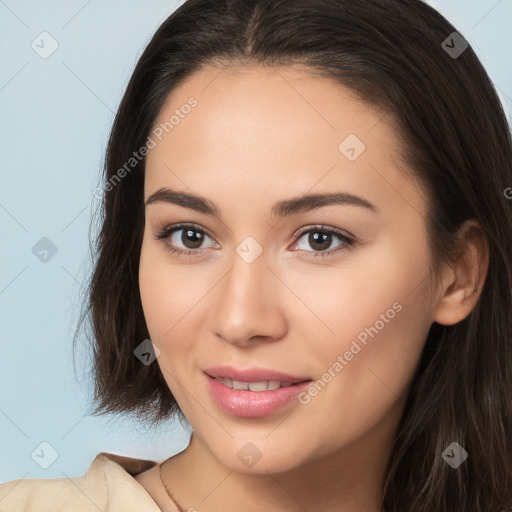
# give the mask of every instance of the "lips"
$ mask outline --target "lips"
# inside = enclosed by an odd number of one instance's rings
[[[209,377],[228,379],[245,382],[277,381],[281,383],[288,383],[295,384],[312,380],[310,377],[304,376],[296,376],[270,369],[262,368],[238,369],[228,366],[216,366],[205,369],[204,371]]]
[[[310,384],[309,380],[294,384],[289,381],[287,385],[282,384],[280,387],[266,390],[254,390],[234,389],[219,380],[219,377],[212,377],[203,371],[205,383],[211,398],[218,408],[230,416],[246,418],[252,418],[263,417],[277,412],[283,408],[293,407],[293,402],[297,403],[297,397],[306,390]],[[271,375],[275,378],[276,374],[266,370],[265,376]],[[265,382],[260,382],[255,384],[258,388]],[[277,371],[281,379],[285,375]],[[279,381],[269,381],[276,385]],[[286,375],[287,378],[295,378],[292,376]],[[238,381],[233,380],[233,385]],[[240,372],[245,376],[247,373]],[[262,375],[260,372],[256,375]],[[230,379],[221,379],[225,381]],[[238,371],[237,375],[241,375]],[[238,384],[242,384],[241,380]]]

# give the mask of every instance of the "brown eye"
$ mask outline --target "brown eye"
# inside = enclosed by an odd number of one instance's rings
[[[316,231],[310,231],[308,237],[308,244],[313,248],[322,251],[328,249],[332,243],[333,235],[329,233]]]
[[[198,230],[192,229],[180,229],[176,232],[182,231],[182,236],[181,234],[180,240],[187,248],[192,249],[196,249],[200,247],[204,239],[204,233],[199,232]]]
[[[184,255],[188,257],[202,255],[205,250],[201,246],[206,239],[214,240],[202,229],[193,225],[186,224],[170,226],[165,228],[160,232],[154,235],[155,239],[160,240],[164,243],[166,249],[173,253]]]
[[[296,238],[300,241],[303,237],[305,241],[303,245],[311,247],[313,251],[307,250],[300,246],[297,241],[294,245],[303,252],[309,253],[314,252],[313,257],[321,256],[328,256],[345,249],[351,248],[355,244],[355,240],[343,234],[337,230],[324,228],[323,226],[302,230]],[[341,249],[328,250],[337,239],[341,241],[338,245]],[[309,235],[306,237],[303,235]]]

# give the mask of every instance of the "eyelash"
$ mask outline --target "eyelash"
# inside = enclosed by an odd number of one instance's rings
[[[196,225],[183,223],[174,225],[167,226],[154,235],[155,239],[161,241],[169,252],[188,258],[200,257],[206,249],[191,250],[187,250],[174,247],[168,243],[167,239],[175,232],[187,228],[197,233],[200,233],[214,239],[205,230]],[[325,233],[334,235],[340,239],[344,244],[345,248],[326,251],[311,251],[297,250],[301,252],[309,253],[313,252],[314,256],[307,256],[314,258],[330,256],[340,251],[350,249],[356,244],[355,240],[335,229],[331,228],[326,228],[322,225],[317,225],[302,230],[296,235],[295,240],[299,240],[305,233],[316,232]]]

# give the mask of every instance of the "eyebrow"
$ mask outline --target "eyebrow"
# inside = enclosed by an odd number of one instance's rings
[[[362,197],[344,192],[334,192],[332,193],[320,193],[301,196],[276,202],[271,209],[271,213],[272,217],[283,217],[319,208],[330,205],[345,205],[362,207],[377,213],[379,210],[374,204]],[[177,205],[197,211],[208,215],[221,217],[221,212],[210,200],[196,194],[177,191],[167,188],[161,188],[149,196],[145,202],[146,206],[151,204],[160,203],[168,203]]]

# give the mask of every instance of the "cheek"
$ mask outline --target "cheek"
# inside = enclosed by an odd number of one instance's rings
[[[172,264],[170,255],[154,241],[144,239],[142,247],[139,269],[139,286],[142,305],[148,329],[155,342],[168,340],[172,340],[173,331],[179,328],[181,322],[197,300],[197,295],[188,284],[187,271]]]
[[[312,268],[307,272],[297,273],[290,280],[300,292],[300,297],[313,314],[309,314],[310,330],[313,335],[313,326],[321,335],[313,336],[323,342],[316,343],[314,352],[325,365],[335,360],[338,355],[350,350],[354,341],[362,348],[353,359],[367,365],[371,362],[377,366],[390,363],[393,368],[397,356],[412,352],[412,359],[416,357],[419,343],[423,342],[425,331],[431,323],[430,312],[426,310],[422,296],[428,271],[428,259],[424,245],[419,241],[405,248],[398,235],[394,238],[391,233],[375,241],[373,245],[346,255],[340,267]],[[353,351],[358,351],[356,346]]]
[[[147,326],[152,340],[156,342],[165,332],[169,328],[165,313],[164,312],[170,308],[168,302],[170,294],[165,290],[169,290],[167,275],[163,274],[163,269],[154,249],[150,248],[144,240],[142,247],[139,269],[139,286],[142,305]]]
[[[139,284],[141,300],[145,319],[150,338],[159,349],[160,353],[156,361],[171,392],[182,408],[184,398],[181,393],[181,388],[179,384],[183,379],[184,375],[180,374],[179,369],[185,371],[186,353],[190,344],[187,341],[186,328],[187,312],[191,309],[186,298],[187,289],[183,272],[179,272],[170,264],[169,259],[164,250],[153,244],[151,239],[148,244],[144,241],[142,246],[139,270]]]
[[[310,402],[304,407],[312,409],[307,413],[325,426],[324,436],[331,440],[332,444],[324,448],[327,452],[361,436],[381,423],[384,429],[394,429],[401,408],[405,403],[408,390],[418,364],[428,329],[422,324],[410,303],[402,304],[402,308],[389,323],[380,323],[376,322],[360,331],[364,336],[340,339],[336,347],[331,346],[331,351],[324,361],[325,372],[316,382],[313,393],[317,395],[304,398]]]
[[[205,314],[208,310],[208,292],[214,284],[206,269],[200,270],[198,265],[177,264],[173,257],[149,239],[149,243],[143,242],[139,270],[139,288],[144,315],[150,338],[160,350],[160,355],[157,360],[169,385],[174,392],[176,386],[172,381],[171,375],[181,380],[189,372],[194,360],[190,355],[194,347],[203,336],[201,331],[206,324]]]
[[[342,393],[349,389],[361,392],[359,399],[364,401],[374,393],[367,387],[372,383],[384,390],[386,383],[399,394],[403,386],[413,371],[422,348],[431,323],[425,311],[418,291],[411,293],[407,272],[403,272],[403,280],[387,283],[387,278],[381,277],[380,283],[373,281],[371,275],[364,278],[373,284],[371,289],[366,288],[362,279],[355,276],[350,280],[346,274],[337,284],[334,278],[322,288],[322,293],[302,291],[301,298],[314,314],[305,315],[296,325],[302,332],[296,336],[310,340],[310,361],[318,376],[325,375],[324,381],[338,381],[333,387],[339,386]],[[343,379],[329,378],[331,374],[344,375]],[[315,280],[316,285],[322,284],[321,280]],[[377,375],[385,382],[379,382]]]
[[[323,339],[317,335],[314,349],[311,354],[315,367],[319,369],[318,379],[308,395],[303,397],[305,407],[311,407],[311,414],[332,428],[333,439],[339,439],[341,430],[347,436],[369,429],[385,416],[400,400],[400,395],[406,390],[415,371],[432,321],[430,313],[425,307],[422,296],[429,263],[419,245],[413,250],[401,251],[400,246],[378,247],[375,253],[368,252],[365,262],[349,264],[350,272],[341,269],[338,279],[335,275],[330,283],[320,281],[323,293],[303,293],[302,298],[308,305],[313,305],[324,323]]]

